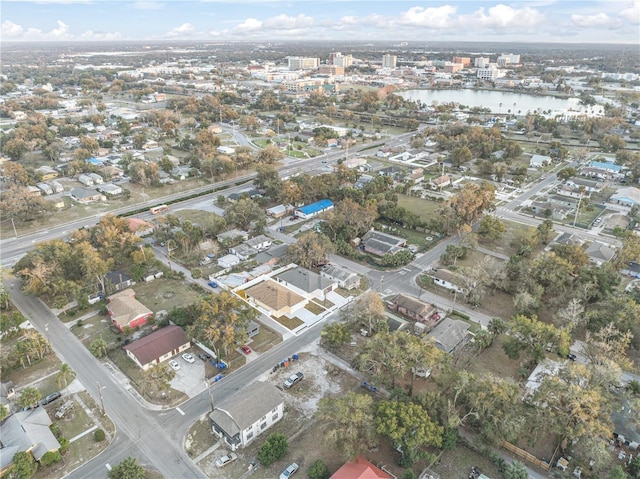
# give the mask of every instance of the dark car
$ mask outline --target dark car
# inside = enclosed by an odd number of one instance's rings
[[[571,353],[570,353],[568,354],[567,355],[567,359],[571,360],[572,361],[576,361],[577,357],[575,354]]]
[[[209,354],[205,353],[200,353],[199,355],[198,353],[198,358],[204,361],[208,361],[212,359],[212,358]]]
[[[53,402],[61,397],[63,395],[59,392],[55,392],[46,396],[41,402],[42,406],[47,405]]]

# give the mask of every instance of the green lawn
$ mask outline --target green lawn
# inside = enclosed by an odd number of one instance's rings
[[[423,221],[427,221],[433,218],[437,209],[440,205],[440,203],[434,201],[423,199],[417,197],[400,194],[398,196],[398,205],[419,216]]]
[[[154,312],[165,310],[170,311],[175,307],[182,307],[190,305],[202,298],[206,297],[206,293],[197,285],[188,283],[184,281],[171,279],[163,277],[149,283],[142,282],[135,285],[133,289],[135,290],[137,299]]]
[[[182,220],[187,220],[194,224],[198,224],[202,226],[207,225],[207,223],[211,224],[215,217],[218,217],[218,215],[214,213],[206,211],[200,210],[187,209],[185,210],[180,210],[171,214],[177,217]]]

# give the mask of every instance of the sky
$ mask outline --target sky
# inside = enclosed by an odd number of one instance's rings
[[[640,0],[534,0],[522,1],[460,0],[454,1],[352,0],[109,0],[1,0],[0,5],[0,41],[101,41],[138,40],[149,41],[172,40],[251,41],[397,41],[418,42],[441,41],[482,41],[548,43],[622,43],[640,45]]]

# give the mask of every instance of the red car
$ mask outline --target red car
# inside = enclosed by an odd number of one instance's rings
[[[240,349],[247,355],[249,355],[252,351],[250,347],[245,345]]]

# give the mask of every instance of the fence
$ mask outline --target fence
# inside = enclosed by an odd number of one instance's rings
[[[517,447],[512,444],[505,441],[500,442],[500,446],[509,451],[518,457],[527,461],[538,467],[543,470],[548,471],[550,468],[550,464],[543,461],[539,459],[533,455]]]

